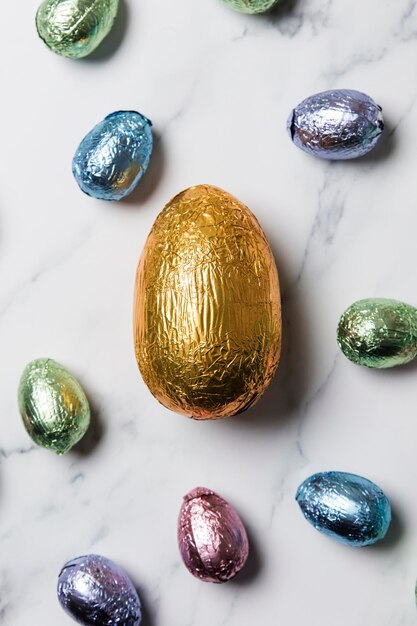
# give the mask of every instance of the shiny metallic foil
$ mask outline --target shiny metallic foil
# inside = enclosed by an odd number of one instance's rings
[[[341,89],[319,93],[306,99],[293,110],[288,121],[288,130],[294,144],[306,152],[315,156],[332,160],[342,160],[351,159],[363,156],[375,147],[381,137],[384,127],[382,110],[368,95],[352,90]]]
[[[277,4],[278,0],[222,0],[226,5],[235,10],[243,13],[252,14],[256,14],[263,13],[269,10]]]
[[[66,564],[59,575],[57,592],[59,601],[64,610],[77,622],[86,626],[94,625],[99,626],[139,626],[141,619],[141,604],[135,587],[125,572],[117,565],[109,559],[96,555],[88,555],[74,559]]]
[[[118,11],[119,0],[47,0],[39,6],[36,17],[36,23],[39,36],[52,51],[62,56],[77,59],[88,55],[99,46],[103,39],[107,36],[111,29]]]
[[[90,423],[90,410],[88,401],[83,390],[75,378],[61,365],[51,359],[38,359],[28,364],[24,371],[19,384],[18,395],[19,408],[26,430],[35,443],[55,452],[59,455],[65,454],[85,435]]]
[[[226,501],[213,491],[205,488],[196,488],[184,497],[184,501],[180,511],[178,523],[178,542],[181,555],[188,570],[196,577],[206,582],[223,583],[234,577],[243,567],[248,557],[249,547],[246,531],[237,513]]]
[[[350,306],[342,315],[337,330],[337,341],[342,351],[347,358],[358,365],[375,368],[388,368],[407,363],[417,357],[417,312],[415,308],[407,304],[394,300],[374,298],[359,301]]]
[[[83,192],[95,198],[109,201],[122,199],[133,191],[148,168],[153,148],[152,124],[146,117],[135,111],[118,111],[109,115],[89,132],[80,144],[73,159],[72,167],[74,176],[79,186]]]
[[[176,412],[198,419],[217,419],[242,412],[256,401],[271,381],[279,360],[281,341],[281,313],[278,277],[272,252],[261,228],[250,210],[226,192],[208,185],[201,185],[186,190],[172,199],[158,217],[147,240],[137,271],[134,314],[134,340],[137,361],[144,380],[153,394],[162,404]]]
[[[360,547],[373,544],[384,538],[391,522],[391,506],[383,491],[376,485],[365,478],[353,474],[342,472],[324,472],[312,476],[302,483],[297,492],[296,499],[306,519],[320,532],[348,545]]]

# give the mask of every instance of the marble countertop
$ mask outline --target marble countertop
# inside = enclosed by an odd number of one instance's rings
[[[283,0],[269,16],[244,16],[229,10],[217,0],[124,0],[113,34],[91,58],[76,63],[51,54],[37,38],[34,22],[37,0],[7,3],[2,8],[1,75],[2,140],[0,154],[0,406],[0,623],[10,626],[70,626],[55,597],[56,578],[64,561],[92,551],[112,558],[126,569],[139,588],[145,608],[144,626],[251,626],[255,623],[322,626],[410,626],[416,623],[414,588],[417,571],[417,365],[391,371],[368,371],[352,365],[338,351],[334,333],[340,313],[356,299],[373,296],[393,297],[417,305],[415,281],[417,214],[417,4],[415,0]],[[284,320],[284,352],[276,378],[262,400],[246,414],[219,422],[194,422],[159,407],[140,379],[134,357],[131,324],[134,276],[139,255],[156,215],[176,192],[200,182],[223,187],[249,206],[261,222],[276,255],[282,285]],[[107,204],[82,195],[71,175],[71,158],[81,138],[110,111],[135,108],[152,119],[157,139],[152,165],[137,191],[126,202]],[[364,90],[383,106],[387,123],[386,137],[372,154],[356,162],[327,163],[296,150],[286,134],[286,120],[292,107],[309,94],[334,87]],[[319,534],[304,520],[293,498],[298,484],[312,472],[334,469],[362,474],[381,486],[393,502],[394,522],[387,540],[372,548],[350,549]],[[204,584],[193,578],[181,563],[176,542],[176,520],[183,495],[198,484],[213,488],[235,505],[249,528],[252,550],[248,567],[236,580],[225,585]],[[23,429],[16,405],[17,382],[27,361],[45,355],[66,365],[84,385],[93,406],[94,424],[82,445],[62,459],[33,445]]]

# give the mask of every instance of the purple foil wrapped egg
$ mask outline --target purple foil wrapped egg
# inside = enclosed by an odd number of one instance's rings
[[[64,610],[77,622],[85,626],[112,626],[116,624],[120,626],[139,626],[141,619],[141,604],[135,587],[125,572],[116,564],[107,558],[97,555],[88,555],[76,558],[65,564],[59,576],[57,592],[59,601]]]
[[[358,91],[345,89],[339,89],[319,93],[309,97],[302,102],[292,111],[287,124],[288,131],[294,144],[305,152],[321,158],[332,160],[343,160],[352,159],[363,156],[375,147],[383,133],[384,125],[381,107],[374,102],[369,96]]]
[[[212,490],[200,487],[193,490],[185,496],[179,515],[178,526],[178,542],[181,555],[185,565],[192,575],[206,582],[222,583],[232,579],[243,567],[248,557],[249,545],[246,530],[239,516],[232,506]]]

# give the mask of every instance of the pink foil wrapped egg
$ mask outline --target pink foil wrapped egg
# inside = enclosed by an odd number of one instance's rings
[[[178,542],[181,555],[185,565],[192,575],[206,582],[221,583],[231,580],[243,567],[248,557],[249,545],[246,530],[239,516],[232,506],[217,494],[211,490],[199,486],[186,495],[180,511],[178,523]]]

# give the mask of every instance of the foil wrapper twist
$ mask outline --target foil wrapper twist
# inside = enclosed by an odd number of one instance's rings
[[[139,626],[142,618],[140,600],[133,584],[127,575],[116,563],[102,556],[92,554],[76,558],[65,564],[59,576],[57,589],[58,599],[63,609],[76,621],[85,626]]]
[[[119,200],[130,194],[135,188],[148,168],[153,148],[152,123],[146,117],[135,111],[118,111],[109,115],[89,132],[81,142],[76,151],[72,166],[73,174],[81,190],[88,195],[103,200]]]
[[[45,0],[38,9],[36,17],[36,24],[39,36],[52,51],[61,56],[76,59],[87,56],[100,45],[103,40],[110,32],[117,14],[119,4],[119,0]]]
[[[34,442],[61,455],[69,451],[87,432],[90,422],[90,408],[85,393],[78,382],[63,366],[51,359],[37,359],[28,364],[23,373],[19,384],[18,395],[19,408],[25,428]]]
[[[222,0],[226,5],[235,10],[243,13],[252,14],[256,14],[263,13],[268,11],[277,4],[278,0]]]
[[[278,365],[281,343],[281,312],[278,276],[274,259],[267,240],[254,215],[241,203],[226,192],[208,185],[201,185],[184,191],[171,200],[156,220],[147,241],[138,266],[135,291],[134,338],[136,356],[143,379],[152,393],[162,404],[176,412],[199,419],[216,419],[244,411],[258,399],[270,382]]]
[[[417,356],[417,310],[410,305],[394,300],[378,298],[359,300],[351,305],[342,315],[339,322],[337,332],[337,341],[344,355],[350,360],[356,364],[372,368],[388,368],[408,363]]]
[[[358,547],[366,546],[377,542],[385,537],[391,521],[391,507],[387,498],[381,489],[368,479],[350,473],[333,471],[315,474],[302,483],[297,492],[296,499],[306,519],[320,532],[337,540],[342,543]]]
[[[320,93],[307,98],[292,111],[287,124],[289,134],[294,144],[305,152],[321,158],[333,160],[344,160],[356,158],[363,156],[375,147],[381,137],[384,127],[382,109],[367,95],[357,91],[344,89],[339,89]]]
[[[193,490],[185,496],[180,512],[178,523],[178,542],[181,555],[185,565],[191,574],[205,582],[223,583],[233,578],[242,568],[247,560],[249,549],[247,534],[242,521],[233,507],[216,493],[208,489],[200,487]]]

